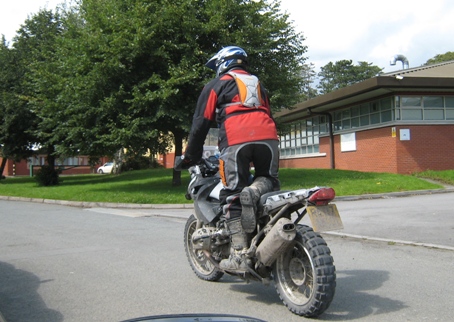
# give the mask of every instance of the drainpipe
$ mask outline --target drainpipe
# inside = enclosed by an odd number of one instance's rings
[[[330,146],[330,167],[331,169],[335,169],[335,154],[334,143],[333,124],[333,119],[332,114],[327,112],[319,113],[312,112],[309,108],[308,111],[309,115],[323,115],[328,117],[329,130]]]
[[[409,67],[409,62],[407,58],[403,55],[399,54],[391,58],[390,63],[390,65],[395,66],[397,61],[401,61],[402,63],[402,69],[408,69]]]

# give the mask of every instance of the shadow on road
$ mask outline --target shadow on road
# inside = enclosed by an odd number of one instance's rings
[[[56,322],[63,321],[63,317],[61,313],[57,311],[48,308],[40,296],[37,291],[41,283],[45,283],[47,281],[42,281],[34,274],[16,268],[12,265],[4,262],[0,262],[0,310],[6,321],[41,321]]]
[[[380,289],[389,279],[389,272],[381,270],[345,270],[343,271],[337,271],[337,280],[336,293],[330,307],[317,319],[321,321],[339,321],[365,319],[368,317],[373,317],[377,318],[380,314],[385,314],[399,311],[407,307],[404,302],[381,295]],[[270,305],[275,304],[282,305],[273,285],[265,286],[259,283],[255,283],[247,284],[242,281],[238,281],[233,278],[227,282],[232,282],[231,289],[237,292],[248,294],[248,300],[264,303]]]
[[[379,295],[373,294],[378,292],[371,292],[379,289],[389,278],[389,272],[380,270],[347,270],[347,271],[337,271],[337,284],[335,297],[329,308],[319,319],[335,321],[340,320],[353,320],[363,318],[370,316],[376,316],[385,313],[395,312],[407,307],[404,302]]]

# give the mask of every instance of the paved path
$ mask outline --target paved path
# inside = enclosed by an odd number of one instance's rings
[[[454,250],[453,232],[454,228],[454,217],[451,212],[454,207],[454,186],[444,185],[444,189],[425,190],[365,195],[336,197],[334,201],[337,205],[345,227],[342,231],[325,233],[344,237],[373,240],[443,249]],[[55,204],[86,208],[90,211],[132,217],[162,216],[180,218],[188,218],[193,212],[193,204],[135,204],[92,202],[61,201],[55,200],[0,196],[0,200],[38,202],[38,203]],[[303,222],[308,223],[308,219],[304,218]]]

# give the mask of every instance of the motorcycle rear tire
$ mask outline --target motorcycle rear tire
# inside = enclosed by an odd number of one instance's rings
[[[192,242],[192,236],[197,226],[197,220],[194,215],[191,215],[187,221],[185,226],[184,235],[184,245],[186,254],[190,265],[195,274],[201,279],[207,281],[217,281],[225,274],[217,268],[212,263],[201,250],[194,250]]]
[[[336,280],[335,268],[331,252],[324,239],[310,227],[303,225],[298,225],[294,244],[286,251],[279,256],[273,266],[273,275],[275,287],[279,296],[288,309],[295,314],[306,317],[316,317],[323,313],[329,306],[335,294]]]

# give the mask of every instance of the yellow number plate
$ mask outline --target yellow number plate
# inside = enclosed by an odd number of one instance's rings
[[[307,209],[314,231],[318,232],[338,230],[343,229],[343,224],[336,206],[335,204],[331,204],[324,206],[308,206]]]

